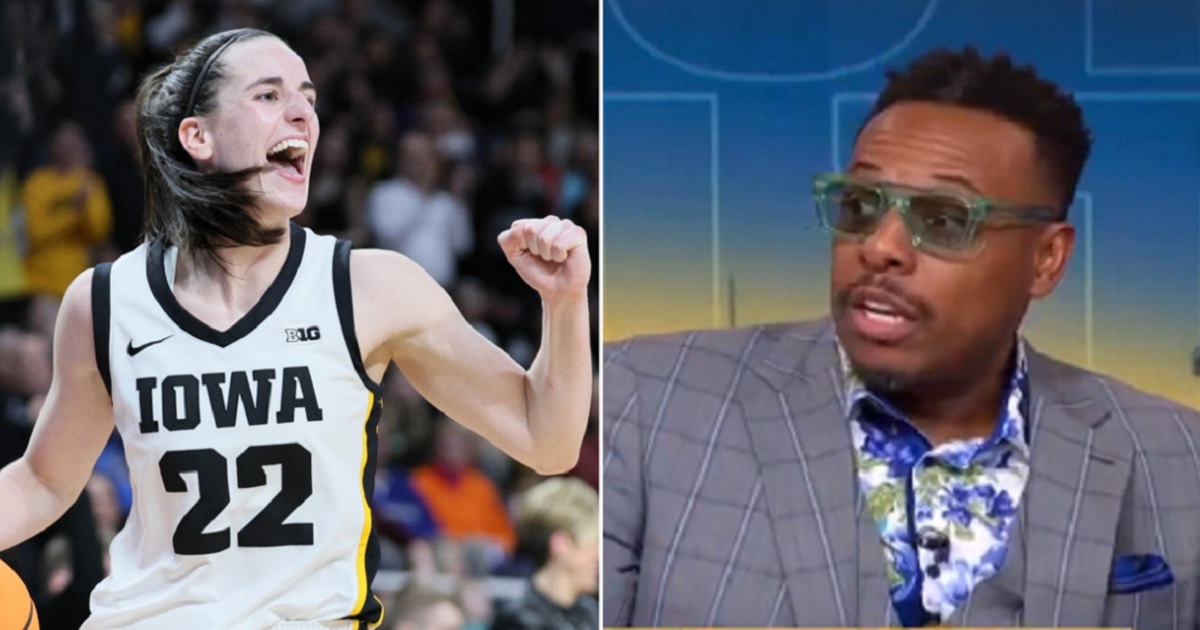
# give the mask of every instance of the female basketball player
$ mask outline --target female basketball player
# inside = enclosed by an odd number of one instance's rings
[[[543,300],[544,332],[540,352],[528,372],[474,331],[444,292],[423,270],[397,253],[358,250],[290,223],[306,205],[312,156],[321,131],[314,107],[316,92],[302,60],[283,41],[262,31],[242,30],[213,35],[146,80],[139,94],[138,124],[147,190],[147,243],[112,264],[81,275],[66,294],[55,335],[54,381],[26,455],[0,473],[0,550],[43,530],[77,498],[114,424],[123,437],[136,496],[128,523],[111,544],[112,574],[93,592],[88,628],[351,628],[377,624],[383,611],[369,589],[378,558],[367,500],[372,491],[379,381],[392,361],[429,401],[515,458],[543,473],[565,472],[575,462],[588,419],[591,379],[587,286],[591,271],[582,229],[554,218],[519,221],[498,237],[510,263]]]

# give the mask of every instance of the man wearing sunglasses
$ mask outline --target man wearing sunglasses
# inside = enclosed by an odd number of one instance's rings
[[[604,626],[1110,626],[1171,629],[1197,628],[1200,582],[1200,419],[1195,412],[1038,353],[1018,333],[1030,301],[1048,296],[1061,281],[1075,241],[1067,210],[1092,145],[1079,108],[1059,88],[1001,55],[990,59],[968,50],[931,52],[889,79],[857,139],[847,171],[813,179],[817,218],[832,236],[831,317],[816,322],[640,338],[607,348],[604,375]]]

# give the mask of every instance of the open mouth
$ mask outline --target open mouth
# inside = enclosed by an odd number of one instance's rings
[[[872,287],[860,287],[853,291],[850,297],[851,306],[861,310],[876,318],[892,320],[918,320],[917,310],[913,305],[904,299],[890,292]]]
[[[302,139],[293,138],[280,141],[269,150],[266,157],[269,163],[276,165],[282,174],[292,179],[302,179],[304,175],[304,168],[309,146],[308,142]]]
[[[904,321],[908,318],[896,311],[892,306],[883,303],[866,300],[859,307],[863,312],[866,317],[878,321],[889,323],[897,323]]]
[[[917,311],[914,307],[897,297],[886,292],[870,288],[863,288],[855,291],[851,299],[849,321],[851,325],[858,334],[877,343],[892,344],[899,342],[917,331],[918,325]]]

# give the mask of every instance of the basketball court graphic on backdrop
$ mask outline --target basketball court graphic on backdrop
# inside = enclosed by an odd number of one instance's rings
[[[1200,406],[1200,381],[1193,374],[1193,348],[1200,343],[1200,26],[1200,0],[1090,0],[1010,6],[915,0],[865,0],[856,3],[770,1],[747,13],[732,0],[605,0],[605,340],[682,328],[723,327],[822,315],[828,306],[828,239],[817,225],[810,193],[811,174],[840,169],[888,65],[902,64],[931,47],[976,44],[986,53],[1004,50],[1075,92],[1097,140],[1070,216],[1077,229],[1077,247],[1066,278],[1052,298],[1034,307],[1025,329],[1038,348],[1194,406]],[[686,7],[688,22],[676,19]]]

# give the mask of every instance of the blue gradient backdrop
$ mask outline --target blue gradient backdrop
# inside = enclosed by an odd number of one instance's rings
[[[1063,287],[1031,314],[1026,331],[1041,349],[1200,407],[1200,380],[1191,373],[1192,349],[1200,340],[1200,0],[606,0],[604,7],[604,338],[685,328],[738,325],[820,315],[827,309],[828,241],[817,228],[809,196],[809,177],[815,172],[839,169],[887,66],[904,63],[933,46],[975,44],[987,52],[1004,50],[1077,93],[1097,140],[1072,216],[1079,229],[1079,246]]]

